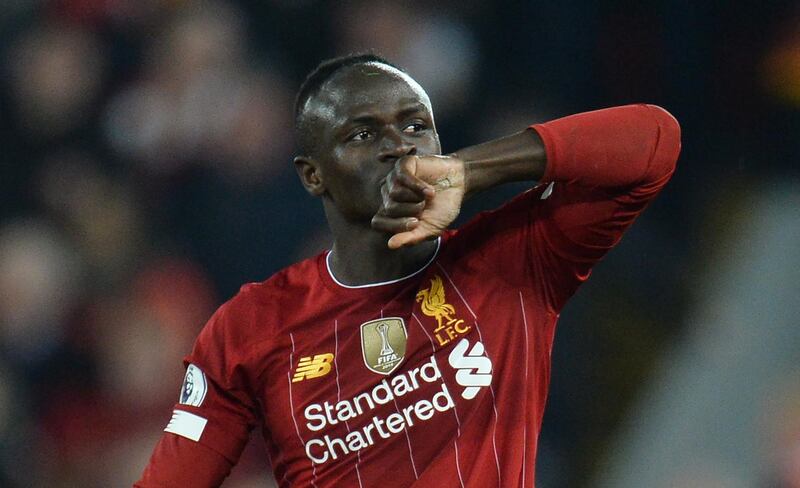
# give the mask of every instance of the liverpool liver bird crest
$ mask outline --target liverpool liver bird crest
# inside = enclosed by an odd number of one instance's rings
[[[421,304],[421,310],[425,315],[436,318],[438,326],[435,331],[442,329],[446,325],[450,325],[458,320],[452,317],[455,313],[455,308],[451,305],[446,303],[445,292],[442,280],[437,274],[431,280],[431,286],[427,289],[423,289],[418,292],[416,296],[416,301]]]

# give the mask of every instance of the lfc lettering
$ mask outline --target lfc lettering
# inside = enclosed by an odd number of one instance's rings
[[[472,327],[468,325],[464,326],[464,320],[460,319],[456,320],[454,319],[444,324],[440,323],[438,327],[433,332],[440,346],[443,346],[459,336],[468,332]]]

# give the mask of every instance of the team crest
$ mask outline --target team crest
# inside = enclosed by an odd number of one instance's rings
[[[467,333],[471,329],[471,325],[465,325],[465,320],[458,318],[455,307],[451,304],[447,302],[444,285],[440,276],[436,275],[430,280],[430,287],[420,290],[416,296],[416,302],[420,304],[420,308],[424,315],[432,317],[436,320],[437,326],[433,329],[433,333],[440,346],[442,346]]]
[[[365,365],[369,370],[379,374],[388,375],[398,367],[404,359],[407,341],[407,333],[403,319],[398,317],[390,317],[369,321],[361,325],[361,337],[362,353]]]

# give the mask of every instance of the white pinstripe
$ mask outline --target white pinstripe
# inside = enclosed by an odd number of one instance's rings
[[[455,418],[457,422],[457,437],[460,437],[461,433],[460,426],[461,426],[460,419],[457,412],[457,407],[454,401],[454,405],[453,410]]]
[[[464,487],[458,456],[457,439],[461,436],[460,425],[460,420],[457,413],[457,407],[453,401],[453,410],[457,424],[457,438],[454,440],[456,468],[460,483],[462,488]],[[412,316],[428,338],[430,342],[433,354],[435,354],[435,345],[432,338],[419,319],[416,314],[412,312]],[[444,384],[444,379],[442,381]]]
[[[502,486],[501,481],[501,471],[496,443],[496,439],[497,425],[499,417],[496,404],[496,397],[493,387],[490,383],[489,388],[492,399],[492,405],[494,414],[493,433],[492,439],[493,449],[498,476],[498,486]],[[484,342],[476,314],[472,309],[467,301],[444,268],[438,261],[436,264],[445,276],[463,302],[474,319],[475,326],[478,334],[480,342]]]
[[[464,297],[447,272],[442,265],[437,261],[436,264],[442,272],[453,287],[473,317],[473,318],[477,320],[477,316],[472,309]]]
[[[455,458],[457,471],[461,488],[464,488],[464,484],[461,473],[459,464],[458,453],[458,449],[456,440],[454,440],[455,454]]]
[[[412,311],[412,316],[417,322],[420,327],[428,338],[431,344],[432,352],[435,353],[435,346],[432,338],[423,325],[417,316]],[[461,434],[460,429],[460,420],[457,413],[457,407],[454,402],[453,410],[455,418],[457,422],[457,434],[459,438]]]
[[[526,389],[526,400],[527,398],[527,387],[528,383],[527,379],[528,375],[528,326],[525,313],[523,297],[521,291],[519,292],[520,304],[523,318],[525,337],[525,376],[524,374]],[[525,483],[526,466],[527,462],[526,458],[527,422],[524,422],[523,427],[523,487]]]
[[[419,319],[416,315],[416,314],[412,312],[412,317],[415,319],[419,326],[423,331],[428,338],[430,342],[432,350],[432,354],[435,354],[435,345],[432,338],[425,328],[424,327]]]
[[[498,476],[498,486],[502,487],[501,478],[501,472],[498,453],[496,443],[497,426],[499,417],[496,405],[496,399],[493,385],[489,384],[489,388],[492,399],[492,405],[494,414],[493,431],[492,442]],[[482,336],[477,320],[475,320],[475,325],[481,342],[484,342]]]
[[[404,425],[404,430],[407,441],[412,468],[415,476],[415,479],[419,479],[418,473],[415,464],[413,456],[412,448],[410,440],[410,435],[409,437],[407,426]],[[393,402],[395,406],[396,410],[398,414],[402,415],[396,400],[397,399],[393,398]]]
[[[415,477],[415,479],[419,479],[417,470],[413,456],[413,452],[410,440],[410,435],[409,437],[407,426],[404,425],[404,431],[407,441],[409,452],[409,456],[411,461],[412,467]],[[397,413],[402,415],[400,411],[399,407],[395,398],[393,400]],[[382,308],[380,311],[380,318],[384,318],[384,312]]]
[[[290,352],[289,365],[289,369],[287,372],[287,378],[289,386],[289,395],[290,409],[292,414],[292,418],[298,438],[305,451],[305,444],[300,433],[299,428],[294,412],[292,390],[291,371],[293,363],[293,357],[295,350],[295,345],[292,332],[289,333],[292,345],[292,351]],[[309,459],[312,466],[312,485],[316,488],[316,474],[315,463]]]
[[[341,391],[339,379],[338,360],[338,320],[334,319],[335,344],[334,363],[336,376],[337,394],[337,404],[341,399]],[[363,488],[359,467],[360,459],[360,454],[355,463],[355,467],[360,488]],[[350,431],[349,425],[347,421],[345,421],[345,425],[349,435]]]

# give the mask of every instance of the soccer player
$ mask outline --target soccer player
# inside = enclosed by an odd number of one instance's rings
[[[635,105],[588,112],[532,126],[514,134],[442,156],[430,100],[418,82],[387,61],[367,54],[324,61],[303,83],[296,101],[296,125],[300,150],[294,165],[307,192],[321,199],[335,241],[331,250],[282,270],[262,283],[247,284],[212,316],[186,360],[187,374],[178,403],[137,487],[203,487],[220,485],[237,461],[253,427],[261,427],[277,483],[283,487],[502,487],[533,486],[537,443],[549,384],[551,350],[556,322],[564,303],[671,177],[681,147],[678,122],[663,109],[650,105]],[[447,230],[466,197],[503,183],[522,180],[540,182],[498,209],[482,213],[458,230]]]

